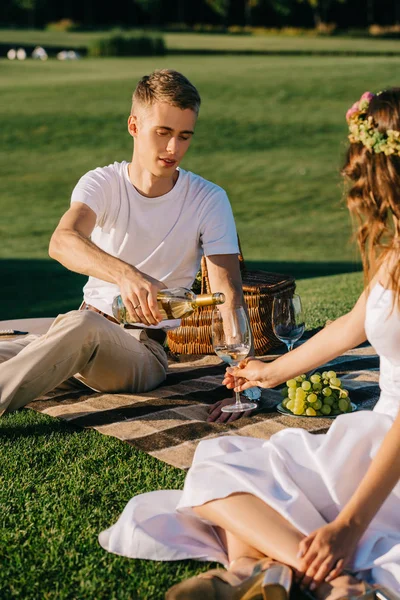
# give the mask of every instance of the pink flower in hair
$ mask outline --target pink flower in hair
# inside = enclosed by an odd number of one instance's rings
[[[346,114],[346,118],[347,122],[350,122],[351,118],[358,113],[362,114],[367,112],[370,101],[374,98],[374,94],[368,91],[361,96],[359,101],[354,103],[352,107],[348,110]]]
[[[368,91],[361,96],[360,101],[367,100],[368,102],[368,103],[374,98],[374,94]]]
[[[346,113],[346,120],[349,122],[352,116],[357,113],[359,112],[359,102],[355,102],[352,106]]]

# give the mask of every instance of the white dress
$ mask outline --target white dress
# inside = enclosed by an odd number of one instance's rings
[[[380,356],[380,378],[381,396],[373,411],[365,411],[338,416],[326,434],[312,434],[302,429],[286,429],[275,434],[268,441],[240,436],[226,436],[200,442],[194,457],[193,464],[187,475],[183,491],[156,491],[137,496],[130,500],[115,525],[99,535],[100,544],[108,551],[128,557],[157,560],[170,560],[193,559],[219,562],[227,566],[227,555],[212,526],[195,515],[191,507],[238,492],[247,492],[259,497],[306,535],[334,519],[358,486],[396,416],[400,405],[400,315],[395,309],[392,313],[392,293],[377,283],[368,298],[365,325],[368,338]],[[384,503],[361,540],[357,549],[352,567],[366,578],[400,591],[400,482]]]

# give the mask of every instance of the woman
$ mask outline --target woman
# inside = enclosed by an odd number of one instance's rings
[[[316,598],[375,597],[360,579],[379,583],[382,597],[382,585],[400,592],[400,253],[400,87],[374,95],[368,92],[347,112],[350,145],[343,173],[352,184],[348,194],[348,209],[360,219],[358,239],[363,259],[366,287],[353,310],[324,329],[299,348],[269,364],[252,359],[237,369],[228,369],[224,382],[228,388],[234,388],[234,376],[238,377],[238,390],[244,390],[255,385],[270,388],[326,362],[368,339],[381,356],[381,397],[374,410],[338,416],[327,434],[313,435],[301,429],[285,429],[267,440],[229,436],[203,441],[199,445],[183,491],[155,492],[132,498],[115,526],[100,535],[100,543],[108,550],[136,557],[169,560],[188,558],[217,561],[229,567],[225,576],[219,572],[210,572],[174,586],[166,596],[172,599],[197,598],[266,599],[287,598],[291,573],[270,559],[289,565],[297,575],[302,588],[311,591]],[[344,568],[357,572],[358,580]]]

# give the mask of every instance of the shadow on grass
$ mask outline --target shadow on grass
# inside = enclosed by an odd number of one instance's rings
[[[0,263],[1,296],[0,301],[0,320],[20,318],[45,317],[52,317],[64,312],[78,308],[82,300],[82,288],[88,277],[71,272],[55,261],[48,259],[2,259]]]
[[[50,259],[2,259],[0,263],[1,294],[0,301],[0,320],[39,317],[52,317],[64,312],[78,308],[82,298],[82,289],[88,277],[69,271],[57,262]],[[249,270],[260,270],[291,274],[297,279],[320,277],[361,271],[361,264],[354,262],[300,262],[246,261],[246,265]]]
[[[254,261],[244,260],[248,270],[257,270],[270,271],[280,273],[289,274],[293,276],[297,279],[304,279],[328,276],[362,271],[362,267],[361,263],[355,262],[310,262],[270,261]]]
[[[36,413],[33,415],[29,414],[28,409],[22,409],[16,412],[6,414],[0,418],[0,438],[2,441],[18,439],[25,437],[35,437],[35,438],[52,436],[65,437],[78,433],[82,433],[83,429],[79,427],[40,413]],[[32,416],[35,422],[32,422]],[[40,419],[39,423],[36,419]]]

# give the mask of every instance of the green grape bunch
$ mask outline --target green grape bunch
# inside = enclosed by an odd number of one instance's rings
[[[317,372],[308,378],[305,374],[300,375],[286,382],[286,386],[282,391],[283,398],[282,406],[297,416],[303,415],[312,417],[319,416],[339,415],[345,413],[352,412],[352,408],[348,390],[342,388],[342,383],[335,371],[325,371],[321,373]]]

